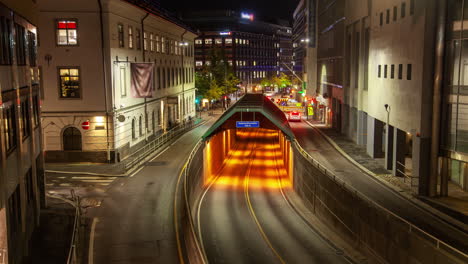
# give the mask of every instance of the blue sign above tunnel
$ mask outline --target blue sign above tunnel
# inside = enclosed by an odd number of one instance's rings
[[[236,128],[259,128],[260,126],[260,122],[258,121],[236,121]]]

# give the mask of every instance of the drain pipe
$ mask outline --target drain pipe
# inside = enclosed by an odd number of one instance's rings
[[[149,13],[146,13],[144,17],[141,20],[141,26],[142,32],[141,32],[143,39],[143,44],[142,46],[140,42],[142,53],[142,58],[144,63],[146,62],[146,58],[145,43],[145,38],[144,21],[149,15]],[[147,101],[146,97],[144,97],[144,101],[145,125],[144,132],[145,130],[145,142],[147,142],[147,136],[148,124],[147,105]],[[141,36],[140,39],[141,41]]]
[[[107,66],[105,55],[104,31],[103,15],[102,0],[97,0],[99,8],[100,31],[101,45],[102,66],[103,74],[104,97],[106,116],[106,141],[107,143],[106,148],[106,152],[107,162],[110,163],[111,157],[110,153],[109,130],[109,115],[108,104],[107,77],[106,64]]]
[[[430,163],[430,173],[428,181],[428,187],[425,191],[428,196],[432,197],[437,195],[437,183],[439,167],[438,160],[440,144],[441,109],[441,93],[442,95],[444,61],[445,37],[447,2],[446,0],[438,0],[436,10],[437,22],[436,26],[435,51],[434,78],[433,94],[432,121],[432,129]],[[446,192],[447,181],[446,177],[441,177],[441,196]]]

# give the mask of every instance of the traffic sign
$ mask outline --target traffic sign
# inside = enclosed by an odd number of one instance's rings
[[[88,121],[86,121],[82,123],[82,129],[87,130],[90,128],[90,122]]]
[[[259,121],[236,121],[236,128],[259,128],[260,126]]]

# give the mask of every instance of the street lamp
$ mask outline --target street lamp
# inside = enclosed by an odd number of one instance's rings
[[[306,43],[310,42],[310,39],[308,38],[303,39],[299,40],[302,42],[306,42]]]

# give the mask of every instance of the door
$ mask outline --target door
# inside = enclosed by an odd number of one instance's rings
[[[67,127],[63,133],[63,147],[65,151],[81,151],[82,149],[82,144],[81,133],[77,128],[73,127]]]

